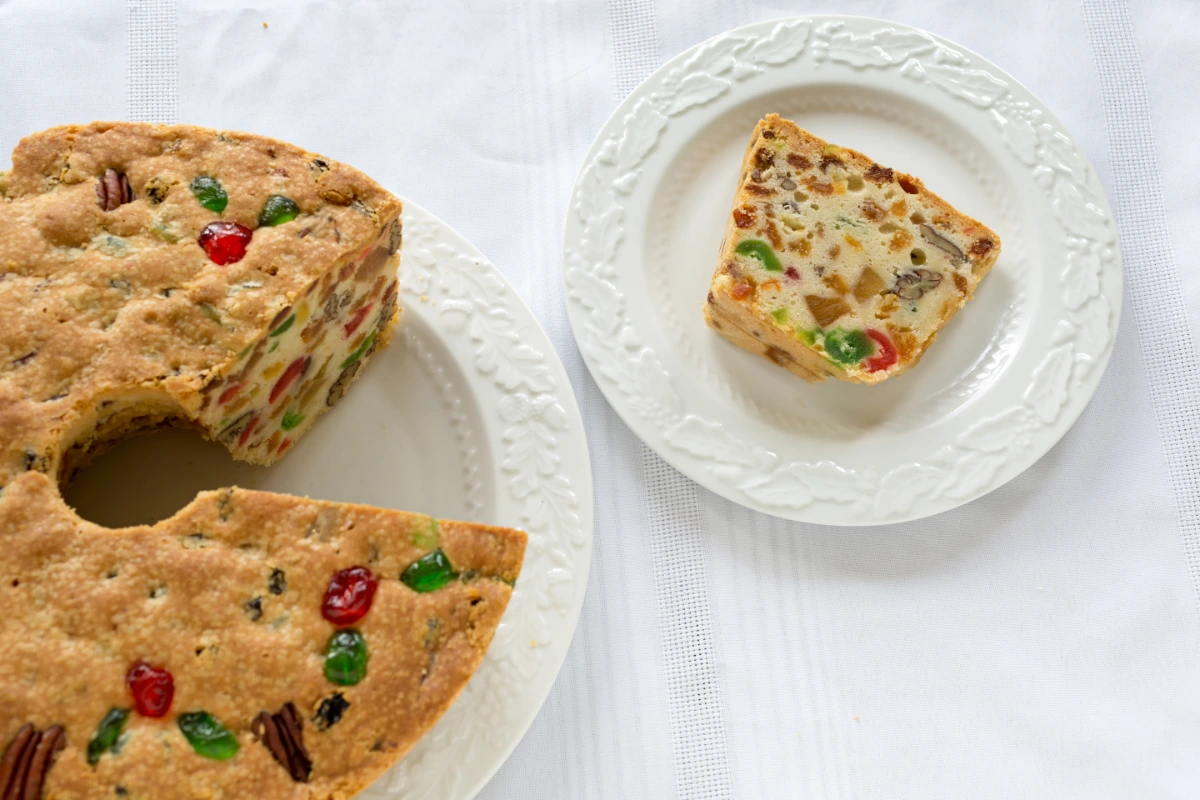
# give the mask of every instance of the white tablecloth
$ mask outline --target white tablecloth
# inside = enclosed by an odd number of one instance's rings
[[[448,221],[491,257],[532,307],[566,364],[587,423],[596,485],[597,517],[592,577],[579,629],[555,689],[527,736],[481,796],[488,798],[1196,798],[1200,793],[1200,272],[1186,235],[1200,226],[1196,196],[1200,5],[1190,0],[1020,0],[969,4],[937,0],[845,0],[835,3],[734,0],[464,0],[416,3],[199,0],[0,0],[0,160],[24,134],[63,122],[134,117],[252,130],[294,141],[356,165]],[[827,529],[785,522],[744,510],[693,485],[646,449],[608,408],[580,359],[567,323],[560,277],[561,233],[568,195],[584,151],[616,102],[659,62],[706,37],[754,20],[821,11],[885,17],[936,31],[1002,65],[1055,109],[1089,154],[1117,210],[1127,272],[1125,311],[1110,368],[1091,406],[1058,446],[1019,479],[967,507],[917,523],[873,529]]]

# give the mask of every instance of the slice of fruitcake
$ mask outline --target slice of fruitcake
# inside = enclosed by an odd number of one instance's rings
[[[13,171],[0,175],[0,366],[0,481],[27,469],[66,474],[110,439],[172,421],[197,427],[245,461],[267,465],[290,447],[324,409],[336,402],[373,352],[388,341],[396,309],[401,202],[364,173],[266,136],[127,122],[52,128],[22,140],[13,153]]]
[[[6,603],[0,633],[0,796],[26,798],[126,798],[130,800],[350,798],[400,759],[449,707],[480,663],[511,596],[527,540],[521,531],[435,519],[423,515],[235,489],[203,493],[168,521],[114,531],[81,521],[62,503],[50,477],[34,472],[20,475],[0,500],[0,572]]]
[[[915,366],[944,324],[967,302],[1000,253],[1000,237],[979,222],[959,212],[923,186],[919,179],[876,164],[861,153],[829,144],[772,113],[758,123],[744,158],[740,184],[705,307],[707,324],[735,344],[763,356],[807,380],[817,382],[829,377],[872,385]]]

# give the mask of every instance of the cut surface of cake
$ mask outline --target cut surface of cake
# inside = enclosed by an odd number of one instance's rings
[[[969,300],[1000,254],[1000,238],[983,224],[959,212],[927,189],[918,178],[881,166],[857,151],[832,145],[772,113],[757,124],[744,157],[739,185],[704,310],[707,324],[730,341],[814,383],[829,377],[872,385],[915,366],[945,323]]]
[[[396,317],[401,203],[359,171],[273,138],[187,126],[98,123],[51,129],[22,140],[0,182],[0,480],[0,580],[6,607],[0,630],[0,798],[349,798],[399,760],[452,703],[482,659],[511,595],[527,537],[517,530],[234,488],[202,493],[180,512],[155,524],[110,530],[81,519],[62,499],[61,488],[82,464],[128,434],[163,426],[189,426],[224,444],[236,458],[265,465],[284,455],[320,414],[338,401],[375,351],[388,342]]]

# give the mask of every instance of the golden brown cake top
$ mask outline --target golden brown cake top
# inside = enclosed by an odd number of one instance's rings
[[[414,744],[452,702],[481,660],[509,599],[523,559],[525,533],[502,528],[435,520],[423,515],[235,489],[204,493],[167,522],[112,531],[79,520],[56,501],[56,490],[48,476],[28,472],[6,487],[0,506],[0,574],[7,611],[0,622],[0,755],[28,724],[35,731],[61,730],[64,745],[45,776],[46,798],[302,798],[349,797],[370,783]],[[334,575],[353,567],[368,569],[378,585],[364,615],[343,625],[331,623],[323,604]],[[173,694],[168,712],[156,718],[138,711],[127,677],[139,661],[172,676]],[[308,770],[274,755],[260,716],[277,714],[292,705]],[[363,643],[362,674],[330,673],[328,654],[335,634],[356,631]],[[205,713],[225,731],[203,751],[189,740],[186,727]],[[107,741],[101,736],[105,719],[115,711],[123,720]],[[415,563],[430,567],[416,576]]]

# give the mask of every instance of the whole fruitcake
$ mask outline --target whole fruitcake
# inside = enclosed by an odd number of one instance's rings
[[[757,124],[744,157],[741,179],[704,310],[709,326],[738,346],[763,356],[806,380],[817,382],[829,377],[872,385],[914,367],[946,322],[967,302],[1000,253],[1000,238],[983,224],[959,212],[926,188],[918,178],[881,166],[860,153],[828,143],[772,113]]]
[[[0,174],[0,485],[0,592],[6,602],[0,634],[0,798],[347,798],[361,790],[402,756],[452,703],[482,659],[510,596],[524,556],[524,532],[235,488],[203,493],[177,514],[154,525],[110,530],[85,521],[64,503],[59,489],[82,463],[127,434],[164,425],[188,425],[225,444],[236,458],[266,465],[285,453],[321,412],[336,403],[376,349],[387,343],[396,314],[401,202],[362,173],[294,146],[260,136],[183,126],[99,123],[51,129],[21,141],[10,172]]]

